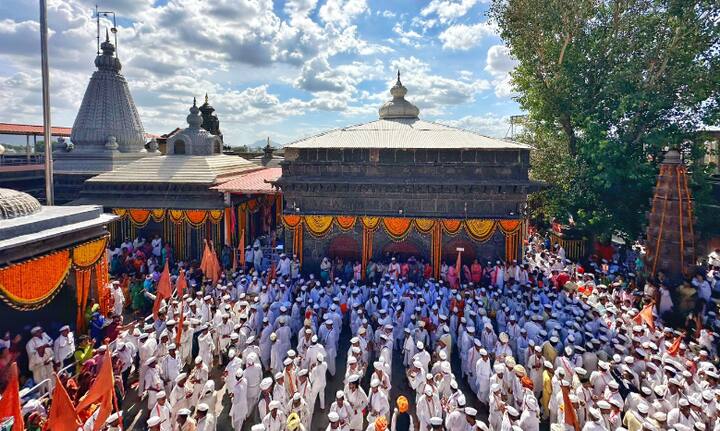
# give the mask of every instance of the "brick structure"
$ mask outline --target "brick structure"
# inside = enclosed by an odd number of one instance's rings
[[[380,107],[380,120],[326,132],[286,145],[281,177],[276,183],[282,190],[286,214],[299,215],[370,216],[438,219],[520,219],[528,196],[541,185],[528,179],[531,147],[513,142],[485,137],[474,132],[418,119],[419,109],[405,99],[406,90],[398,76],[398,81],[391,91],[393,99]],[[330,252],[334,234],[330,233],[324,238],[312,238],[305,233],[305,266],[311,268],[318,263],[317,259]],[[504,240],[493,237],[482,247],[479,243],[471,255],[486,258],[505,257]],[[429,240],[405,238],[413,243],[404,248],[397,245],[398,250],[420,249],[423,258],[429,256]],[[376,234],[371,253],[376,256],[386,250],[391,239],[381,234]],[[353,233],[360,240],[362,229],[357,227]],[[293,242],[286,238],[286,245]]]

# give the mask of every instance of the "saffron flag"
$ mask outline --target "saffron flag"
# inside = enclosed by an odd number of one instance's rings
[[[569,393],[570,387],[566,386],[561,387],[563,398],[563,407],[565,422],[566,425],[571,425],[575,431],[580,431],[579,422],[574,408],[570,400]]]
[[[635,323],[639,324],[646,323],[650,329],[654,331],[655,329],[653,313],[652,308],[653,310],[654,303],[652,302],[645,306],[642,311],[639,312],[634,318]]]
[[[25,428],[21,409],[21,405],[19,391],[19,377],[17,364],[13,362],[9,367],[8,379],[8,383],[2,395],[0,405],[0,418],[13,417],[14,419],[14,424],[10,431],[23,431]]]
[[[104,425],[113,408],[114,388],[115,388],[112,367],[112,360],[109,351],[106,351],[99,372],[87,393],[81,398],[75,410],[78,415],[86,409],[90,407],[94,404],[97,404],[98,414],[94,423],[93,431],[99,431]]]
[[[677,356],[677,355],[679,351],[683,336],[684,335],[679,335],[672,344],[667,350],[667,353],[671,356]]]
[[[184,295],[184,292],[187,286],[187,282],[184,270],[180,270],[176,285],[177,297],[180,302],[180,314],[177,327],[178,329],[176,335],[175,344],[179,346],[182,334],[184,321],[184,303],[182,299]]]
[[[272,263],[267,275],[266,284],[268,284],[275,278],[276,272],[275,262],[272,262]]]
[[[243,268],[244,268],[245,262],[245,229],[241,230],[240,239],[238,243],[238,247],[240,259],[239,265]]]
[[[77,431],[82,424],[75,410],[74,405],[60,379],[55,374],[55,387],[51,399],[52,401],[47,421],[42,430],[49,431]]]
[[[458,279],[458,288],[460,284],[460,280],[462,275],[461,270],[461,251],[458,251],[458,254],[455,267],[456,272]]]
[[[172,289],[170,281],[170,275],[169,271],[168,260],[166,260],[164,268],[157,285],[155,301],[153,307],[153,315],[156,320],[161,306],[162,300],[170,298],[172,294]]]
[[[209,277],[210,267],[209,269],[210,263],[210,249],[207,240],[204,240],[205,245],[204,247],[203,254],[201,259],[200,268],[204,276]]]

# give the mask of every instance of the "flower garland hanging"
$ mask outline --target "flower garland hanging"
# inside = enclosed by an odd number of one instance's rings
[[[51,301],[59,291],[65,280],[71,267],[70,250],[65,249],[56,252],[9,266],[0,270],[0,296],[12,308],[23,311],[34,310],[42,307]]]

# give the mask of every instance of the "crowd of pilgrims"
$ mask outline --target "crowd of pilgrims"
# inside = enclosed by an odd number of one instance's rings
[[[26,347],[31,361],[54,350],[56,363],[78,360],[78,369],[96,371],[105,349],[111,348],[119,393],[127,389],[137,374],[138,392],[147,408],[146,429],[165,431],[206,431],[226,428],[218,427],[219,393],[229,402],[229,422],[234,430],[271,431],[309,431],[315,415],[327,416],[327,431],[484,431],[538,430],[541,426],[555,430],[720,430],[718,354],[714,301],[700,298],[682,333],[662,323],[670,310],[660,310],[665,284],[657,280],[643,280],[629,272],[638,268],[624,260],[596,261],[582,266],[565,258],[565,251],[533,237],[526,246],[523,261],[482,265],[479,282],[472,280],[476,263],[468,276],[449,277],[447,264],[439,281],[425,276],[411,279],[394,257],[382,264],[383,273],[364,282],[351,277],[316,276],[292,270],[294,259],[282,253],[271,271],[256,271],[251,263],[235,271],[224,271],[216,284],[205,279],[200,271],[180,263],[173,269],[173,284],[181,270],[188,276],[189,292],[164,303],[157,318],[120,330],[108,347],[97,339],[83,342],[86,358],[78,357],[69,328],[63,328],[60,354],[47,334],[37,327]],[[709,266],[693,284],[719,287],[720,267]],[[113,284],[114,312],[121,316],[127,301],[117,280]],[[109,417],[103,429],[120,430],[122,411]],[[342,329],[351,339],[346,356],[338,353]],[[405,381],[410,389],[391,398],[392,382]],[[152,300],[153,275],[148,275],[143,292]],[[325,394],[327,382],[343,382],[338,392]],[[217,368],[222,370],[220,380],[211,378]],[[93,429],[92,415],[84,428]],[[132,248],[122,252],[133,257]]]

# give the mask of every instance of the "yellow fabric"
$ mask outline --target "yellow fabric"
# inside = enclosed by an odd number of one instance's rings
[[[156,222],[160,222],[164,220],[165,216],[165,210],[163,209],[152,209],[154,210],[150,210],[150,214],[154,221]]]
[[[414,219],[414,223],[417,230],[422,233],[430,233],[435,225],[435,220],[433,219],[426,219],[421,218],[417,219]]]
[[[121,218],[124,218],[127,214],[127,210],[122,208],[114,208],[112,211],[113,213]]]
[[[211,222],[216,223],[220,222],[222,220],[223,214],[223,210],[211,210],[207,213],[209,213],[209,217]]]
[[[308,215],[304,217],[305,224],[308,229],[309,233],[316,237],[323,236],[328,233],[332,226],[333,220],[333,216]]]
[[[544,369],[543,374],[543,387],[541,401],[542,406],[545,412],[549,412],[548,411],[549,402],[552,396],[552,377],[548,371]]]
[[[465,226],[466,230],[471,237],[477,241],[484,242],[491,238],[495,231],[496,225],[495,220],[483,219],[470,219],[465,221]]]
[[[370,230],[375,230],[378,226],[380,222],[381,218],[379,217],[369,216],[366,216],[362,217],[362,222],[365,227],[366,228]]]
[[[168,210],[168,213],[172,222],[176,224],[182,223],[184,219],[184,214],[182,210]]]
[[[83,268],[87,268],[95,264],[103,255],[105,251],[107,242],[107,237],[104,237],[97,240],[85,243],[75,247],[73,249],[72,255],[73,263],[76,267]]]

